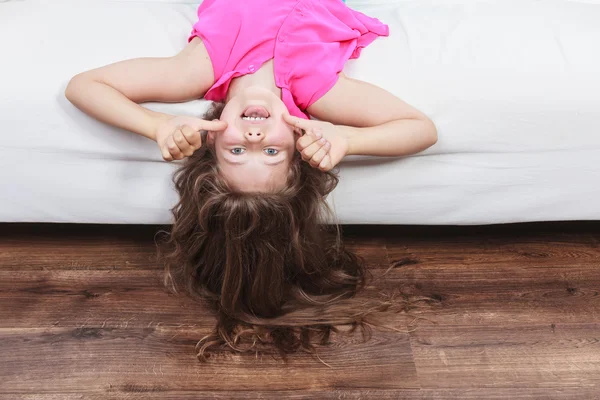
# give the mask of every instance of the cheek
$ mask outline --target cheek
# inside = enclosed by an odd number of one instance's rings
[[[222,137],[223,141],[228,143],[232,141],[233,140],[239,139],[240,133],[237,128],[230,123],[229,124],[226,130],[221,132]]]
[[[301,134],[296,132],[293,128],[286,124],[287,125],[283,127],[283,136],[292,143],[294,147],[296,142],[301,136]]]
[[[235,126],[236,122],[237,122],[235,116],[233,115],[222,115],[220,119],[222,121],[223,121],[227,122],[228,126],[228,130]]]
[[[237,108],[231,101],[230,103],[226,105],[219,119],[226,122],[230,125],[236,122],[236,120],[239,116],[238,113]]]

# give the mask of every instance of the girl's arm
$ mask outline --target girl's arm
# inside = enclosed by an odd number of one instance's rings
[[[328,121],[336,125],[338,130],[348,138],[348,155],[397,156],[413,154],[422,151],[436,143],[437,139],[437,130],[433,122],[424,114],[395,96],[381,88],[368,83],[350,78],[340,72],[340,77],[332,89],[307,109],[308,113],[321,120]]]
[[[71,79],[65,91],[66,98],[81,110],[96,119],[114,126],[131,131],[156,141],[156,130],[159,125],[173,116],[148,110],[136,103],[152,101],[163,102],[181,102],[201,98],[212,85],[214,80],[212,64],[202,40],[196,37],[177,55],[164,58],[140,58],[123,61],[80,73]]]

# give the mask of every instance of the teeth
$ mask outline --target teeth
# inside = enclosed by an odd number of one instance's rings
[[[254,120],[264,120],[267,118],[263,117],[249,117],[243,116],[242,119],[245,120],[253,121]]]

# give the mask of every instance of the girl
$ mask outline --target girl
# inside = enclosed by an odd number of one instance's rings
[[[256,343],[273,343],[283,356],[299,347],[312,351],[311,334],[317,331],[326,340],[335,324],[364,325],[367,312],[348,302],[366,283],[365,261],[343,248],[338,225],[333,236],[325,227],[320,209],[330,211],[324,199],[336,186],[339,178],[331,170],[347,155],[399,156],[417,153],[437,142],[436,126],[424,114],[383,89],[346,76],[341,72],[347,59],[358,58],[362,48],[389,32],[386,24],[351,9],[339,0],[206,0],[198,7],[198,21],[193,27],[187,46],[177,55],[166,58],[142,58],[123,61],[78,74],[70,82],[64,95],[78,108],[101,121],[142,135],[156,141],[165,161],[186,159],[173,178],[181,200],[172,210],[174,217],[172,229],[158,253],[165,264],[165,284],[175,293],[180,286],[199,299],[211,299],[219,321],[213,333],[200,341],[199,359],[204,362],[206,350],[228,346],[239,353],[257,348]],[[202,98],[215,102],[204,118],[168,115],[143,108],[138,103],[150,101],[179,102]]]

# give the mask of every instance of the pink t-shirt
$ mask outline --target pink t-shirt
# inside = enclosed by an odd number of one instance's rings
[[[232,79],[256,71],[267,61],[274,59],[275,84],[282,90],[282,100],[292,115],[302,118],[309,118],[304,110],[328,92],[335,84],[347,60],[359,57],[362,48],[367,46],[379,36],[389,36],[389,27],[376,19],[349,8],[340,0],[204,0],[198,9],[198,19],[187,42],[197,36],[202,39],[212,61],[215,83],[204,96],[207,100],[224,101]]]

